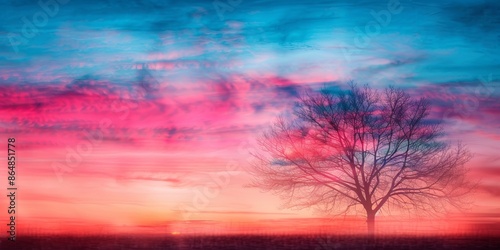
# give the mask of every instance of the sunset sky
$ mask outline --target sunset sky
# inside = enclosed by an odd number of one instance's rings
[[[393,218],[414,221],[406,224],[406,230],[450,231],[500,227],[500,84],[500,4],[496,1],[452,0],[434,1],[405,0],[369,1],[248,1],[218,1],[60,0],[0,1],[2,41],[0,45],[0,137],[6,152],[7,138],[16,137],[19,232],[45,233],[116,232],[197,233],[278,232],[320,230],[326,226],[334,226],[338,232],[356,231],[356,224],[364,229],[362,214],[350,214],[344,219],[323,218],[312,210],[281,209],[282,202],[278,197],[246,186],[250,181],[248,169],[256,139],[280,113],[290,109],[302,90],[317,90],[326,85],[344,87],[348,79],[380,89],[390,85],[405,89],[414,96],[429,98],[433,104],[433,116],[444,121],[448,140],[464,142],[475,155],[470,163],[471,179],[480,180],[474,199],[474,205],[464,214],[449,214],[429,222],[424,218],[405,218],[405,212],[379,216],[381,221]],[[6,196],[1,201],[1,225],[8,221]],[[7,187],[7,170],[0,173],[0,187]],[[387,230],[401,227],[388,222]]]

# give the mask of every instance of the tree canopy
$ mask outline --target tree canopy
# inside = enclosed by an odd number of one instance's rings
[[[261,151],[253,153],[256,159],[252,167],[254,178],[252,186],[272,191],[284,199],[286,207],[295,208],[315,207],[332,214],[341,214],[360,209],[366,213],[369,233],[374,231],[375,215],[380,211],[395,209],[413,210],[418,209],[430,213],[443,212],[448,206],[461,207],[464,203],[462,197],[470,191],[472,185],[466,178],[467,169],[466,164],[471,158],[471,154],[464,145],[445,140],[443,123],[430,117],[430,103],[424,98],[413,98],[404,90],[391,87],[384,90],[376,90],[366,86],[360,87],[352,83],[347,91],[321,91],[302,94],[292,111],[287,115],[281,115],[258,140]]]

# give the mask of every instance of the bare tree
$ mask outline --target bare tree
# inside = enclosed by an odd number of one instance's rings
[[[378,212],[393,209],[418,209],[431,213],[441,212],[451,205],[459,208],[463,202],[462,198],[472,187],[465,177],[467,170],[465,165],[471,158],[469,151],[459,143],[454,145],[443,139],[443,129],[442,124],[429,118],[430,107],[429,102],[424,99],[415,99],[401,89],[390,88],[380,91],[351,84],[349,90],[333,92],[324,90],[320,92],[310,92],[301,96],[293,112],[287,116],[280,116],[267,132],[259,139],[260,152],[253,152],[256,159],[251,170],[255,177],[251,186],[273,191],[284,199],[286,207],[295,208],[304,208],[313,206],[334,214],[346,213],[352,210],[361,210],[366,212],[368,232],[373,234],[375,227],[375,217]]]

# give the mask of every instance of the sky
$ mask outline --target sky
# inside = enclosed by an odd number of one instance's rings
[[[421,0],[351,1],[218,0],[214,1],[64,0],[2,0],[0,4],[2,38],[0,44],[0,141],[16,138],[17,170],[17,222],[21,231],[31,233],[129,232],[184,233],[279,232],[321,230],[334,226],[338,232],[351,232],[364,225],[362,215],[351,214],[343,219],[324,218],[313,211],[284,209],[278,197],[248,187],[250,154],[256,147],[255,140],[278,115],[289,110],[302,91],[331,85],[342,87],[349,79],[381,89],[390,85],[405,89],[414,96],[424,96],[432,101],[435,115],[446,123],[447,139],[464,142],[475,156],[469,164],[472,179],[480,180],[472,207],[464,214],[447,215],[438,219],[409,218],[405,228],[412,232],[419,230],[424,232],[498,229],[500,224],[500,126],[499,82],[500,30],[500,3],[493,1],[425,1]],[[7,188],[7,171],[2,171],[0,186]],[[3,208],[0,223],[8,222],[8,215]],[[7,199],[1,199],[2,208],[8,206]],[[391,224],[386,230],[402,227]]]

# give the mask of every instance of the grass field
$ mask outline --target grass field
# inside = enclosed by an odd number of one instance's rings
[[[181,250],[196,249],[203,250],[218,249],[223,250],[228,249],[259,250],[301,249],[320,250],[349,249],[421,249],[425,250],[436,249],[497,249],[500,244],[500,238],[491,236],[453,236],[439,237],[421,236],[417,237],[401,236],[378,236],[374,238],[359,236],[317,235],[289,235],[285,236],[273,235],[260,235],[202,236],[167,236],[163,237],[153,236],[140,237],[136,236],[125,236],[37,236],[20,238],[15,242],[9,242],[3,238],[0,244],[0,249],[52,250],[67,249],[97,249],[101,250],[108,249],[177,249]]]

